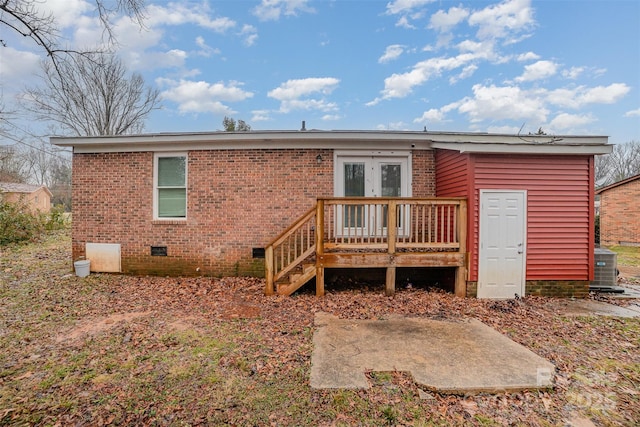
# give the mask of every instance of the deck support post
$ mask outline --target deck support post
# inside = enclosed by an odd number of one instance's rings
[[[463,263],[456,268],[455,284],[454,291],[455,295],[461,297],[465,297],[467,288],[467,267],[468,263],[467,244],[467,200],[460,200],[457,225],[457,234],[459,245],[459,252],[465,255]]]
[[[325,293],[324,288],[324,267],[316,267],[316,278],[315,276],[316,284],[316,296],[324,296]]]
[[[324,296],[325,291],[324,274],[323,258],[324,252],[324,200],[318,199],[316,203],[316,218],[315,235],[316,257],[316,296]]]
[[[273,247],[269,245],[265,250],[265,270],[266,280],[265,295],[270,296],[274,294],[274,264]]]
[[[390,296],[394,295],[395,291],[396,269],[393,255],[396,251],[397,225],[397,204],[395,200],[390,200],[388,205],[387,216],[387,231],[388,253],[391,254],[390,259],[391,265],[387,266],[386,272],[385,295]]]
[[[463,266],[459,266],[456,269],[455,282],[454,295],[461,297],[466,297],[466,268]]]
[[[386,270],[385,295],[389,296],[393,296],[395,293],[396,270],[396,266],[389,266]]]

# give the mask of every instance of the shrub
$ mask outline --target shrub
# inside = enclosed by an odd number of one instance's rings
[[[0,245],[5,245],[27,241],[32,241],[36,240],[46,231],[50,231],[62,228],[66,225],[65,217],[60,207],[53,208],[51,213],[32,213],[23,203],[10,203],[6,202],[0,198]]]
[[[598,245],[600,244],[600,215],[596,215],[595,218],[594,222],[595,228],[595,244]]]

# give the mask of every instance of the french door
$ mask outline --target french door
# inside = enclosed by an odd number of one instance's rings
[[[410,197],[409,168],[409,157],[406,152],[399,155],[376,155],[372,156],[352,155],[336,155],[335,196],[340,197]],[[345,204],[338,208],[336,214],[337,228],[343,235],[358,236],[386,236],[387,220],[388,214],[386,206],[375,204]],[[398,232],[402,234],[408,213],[408,207],[406,213],[400,211],[397,217]],[[400,210],[405,210],[403,205]]]

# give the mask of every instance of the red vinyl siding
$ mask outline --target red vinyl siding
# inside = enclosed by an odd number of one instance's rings
[[[474,223],[477,227],[477,217],[473,198],[469,196],[473,189],[473,159],[468,153],[460,153],[455,151],[437,149],[436,154],[436,197],[463,197],[467,198],[467,216],[468,226],[466,247],[471,251],[473,240],[473,234],[469,232],[470,228]]]
[[[436,150],[436,197],[468,197],[469,191],[469,172],[468,164],[469,156],[466,154],[462,154],[454,151],[444,150]]]
[[[592,213],[593,197],[592,156],[537,156],[515,155],[475,155],[472,174],[474,183],[473,202],[469,212],[472,240],[471,248],[470,280],[477,281],[478,249],[478,201],[480,189],[502,189],[527,190],[527,249],[526,280],[592,280],[591,270],[593,246]]]

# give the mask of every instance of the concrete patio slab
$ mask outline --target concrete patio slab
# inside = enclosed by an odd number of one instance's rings
[[[387,320],[346,320],[324,313],[317,313],[315,319],[315,330],[310,383],[312,388],[321,389],[348,388],[353,389],[370,387],[364,372],[373,371],[402,371],[410,373],[418,385],[430,390],[446,393],[465,393],[510,391],[551,387],[555,369],[553,364],[473,318],[455,322],[439,321],[423,319],[394,317]]]
[[[565,316],[591,316],[596,315],[629,318],[640,317],[640,307],[637,303],[631,304],[627,307],[622,307],[604,302],[591,300],[566,300]]]

